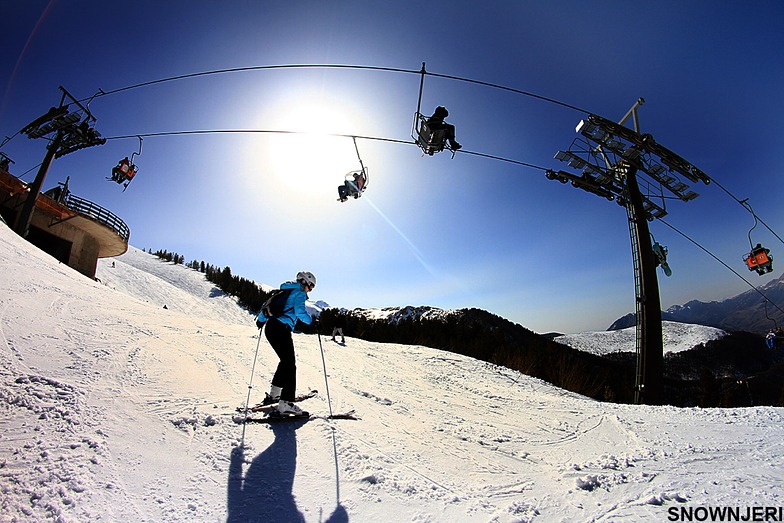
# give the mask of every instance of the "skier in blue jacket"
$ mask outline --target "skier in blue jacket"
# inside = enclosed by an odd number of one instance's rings
[[[316,277],[310,271],[302,271],[297,274],[296,281],[292,281],[281,284],[280,289],[291,289],[282,314],[275,318],[267,318],[261,313],[257,318],[257,326],[264,327],[266,322],[265,334],[268,341],[278,356],[280,360],[272,380],[270,391],[265,399],[265,403],[278,402],[278,413],[289,415],[308,415],[293,402],[296,391],[296,361],[292,334],[298,321],[310,325],[315,321],[307,312],[305,304],[308,297],[307,292],[312,291],[316,284]]]

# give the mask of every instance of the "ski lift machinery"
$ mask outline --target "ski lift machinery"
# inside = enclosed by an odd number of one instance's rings
[[[442,129],[435,130],[431,129],[428,123],[428,118],[421,113],[421,104],[423,91],[424,79],[426,73],[425,66],[425,61],[422,65],[417,107],[412,125],[411,136],[417,145],[422,149],[423,153],[432,156],[436,153],[442,152],[445,149],[450,150],[454,159],[455,151],[447,143],[446,131]]]

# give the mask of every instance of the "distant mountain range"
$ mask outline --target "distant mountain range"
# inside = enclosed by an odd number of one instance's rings
[[[339,316],[345,319],[345,331],[347,335],[369,341],[426,346],[464,355],[525,373],[574,392],[602,400],[631,402],[634,374],[625,361],[616,362],[557,343],[522,326],[483,310],[475,308],[448,310],[427,306],[406,306],[365,309],[324,309],[320,317],[322,332],[330,332]]]
[[[427,306],[404,306],[353,310],[328,308],[321,312],[321,331],[328,334],[340,316],[345,320],[345,334],[362,340],[413,346],[422,345],[464,355],[522,372],[570,391],[600,400],[627,403],[633,402],[635,367],[634,330],[565,336],[554,340],[486,311],[478,309],[445,310]],[[779,405],[782,400],[782,351],[766,349],[762,336],[746,332],[726,333],[714,328],[666,321],[663,326],[665,347],[664,392],[666,403],[683,406],[746,406],[752,404]],[[753,403],[746,383],[751,383],[754,395]]]
[[[777,326],[784,326],[784,313],[776,307],[784,308],[784,275],[769,282],[760,288],[761,293],[753,289],[722,301],[705,302],[694,300],[682,305],[675,305],[662,312],[662,319],[665,320],[696,324],[718,328],[727,331],[743,331],[755,333],[763,333]],[[631,312],[615,321],[607,330],[619,330],[636,325],[635,315]]]

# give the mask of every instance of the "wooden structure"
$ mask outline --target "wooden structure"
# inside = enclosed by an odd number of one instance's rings
[[[60,195],[56,189],[47,194],[39,194],[36,199],[27,239],[32,243],[57,259],[90,278],[94,278],[98,259],[117,256],[127,251],[130,231],[127,225],[114,214],[90,201],[65,193]],[[14,226],[30,193],[30,186],[0,167],[0,214],[9,226]]]

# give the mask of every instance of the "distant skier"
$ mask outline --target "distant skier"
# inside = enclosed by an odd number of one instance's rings
[[[346,321],[345,316],[341,314],[336,317],[333,329],[332,336],[332,341],[336,341],[336,335],[341,335],[341,343],[345,344],[345,339],[343,330],[346,325]]]
[[[432,116],[428,118],[427,123],[430,129],[434,131],[437,130],[444,130],[446,139],[449,141],[450,147],[453,151],[459,150],[462,146],[455,139],[455,126],[447,123],[444,120],[449,114],[448,110],[442,106],[438,106],[435,110]]]
[[[771,328],[766,336],[766,344],[767,348],[772,349],[775,347],[776,339],[776,334],[773,330]]]
[[[278,401],[278,413],[286,415],[307,416],[294,402],[296,390],[296,360],[292,335],[298,320],[307,325],[319,322],[307,313],[305,303],[308,297],[307,292],[312,291],[316,284],[316,277],[310,271],[302,271],[297,274],[296,281],[291,281],[281,284],[280,289],[290,289],[282,314],[273,318],[268,318],[261,312],[257,318],[257,326],[261,328],[266,326],[265,331],[266,338],[278,356],[280,360],[275,373],[272,379],[270,391],[264,403]]]

